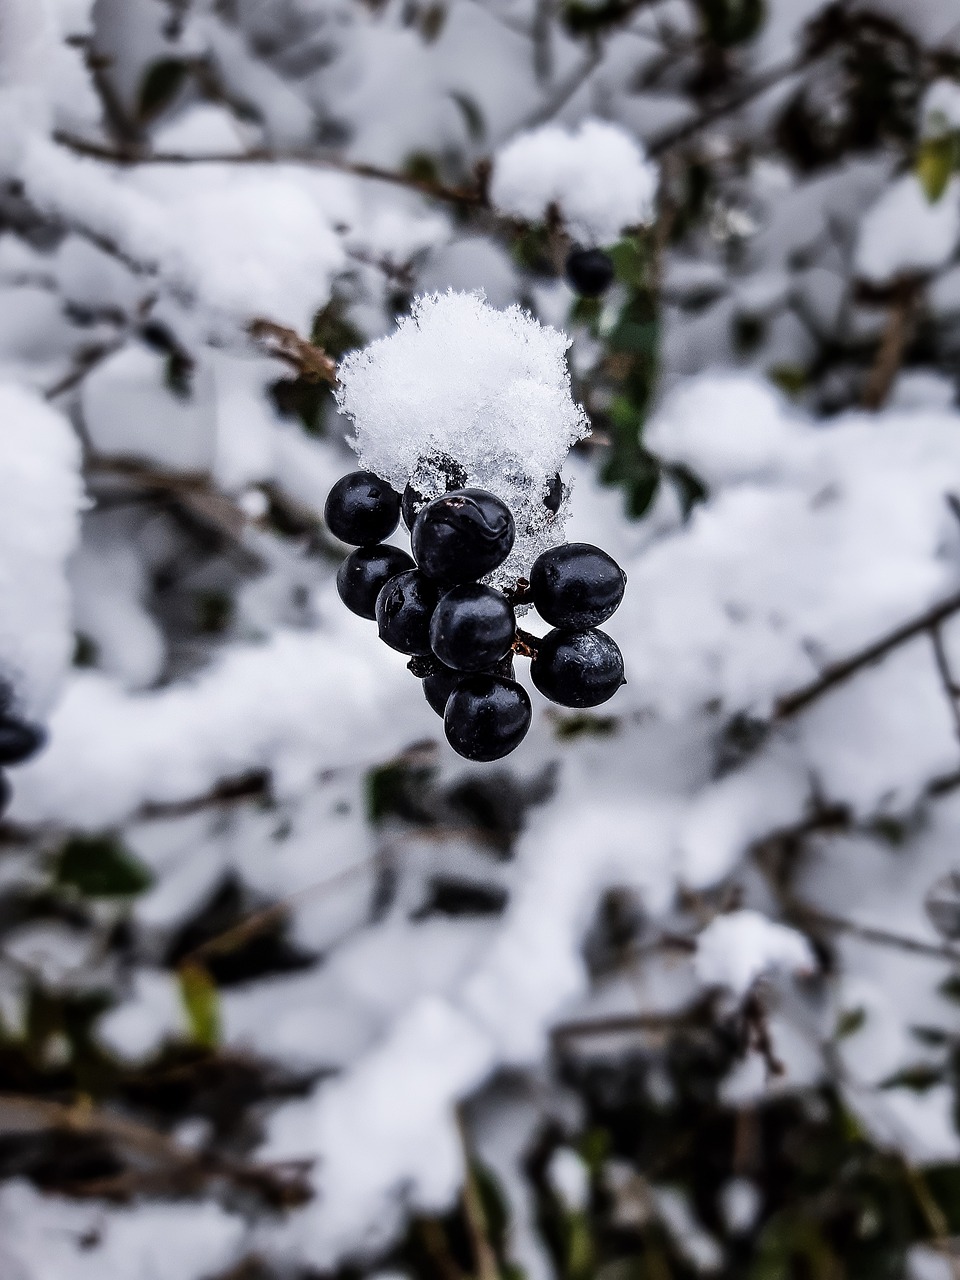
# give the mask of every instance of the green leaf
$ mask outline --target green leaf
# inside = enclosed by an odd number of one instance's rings
[[[920,142],[914,162],[914,171],[928,201],[932,204],[937,203],[945,191],[952,173],[958,164],[958,133],[950,133],[943,136],[924,139]]]
[[[757,35],[766,17],[765,0],[697,0],[704,29],[709,40],[724,49],[750,40]]]
[[[148,122],[163,112],[173,101],[181,89],[190,70],[189,64],[180,59],[167,58],[153,63],[146,71],[140,86],[137,111],[140,121]]]
[[[219,1042],[221,1025],[219,993],[213,978],[203,966],[193,963],[184,963],[178,972],[180,994],[187,1016],[192,1040],[199,1046],[206,1049],[214,1049]]]
[[[566,741],[583,737],[608,737],[618,732],[620,725],[619,717],[598,715],[580,712],[570,715],[557,715],[554,721],[554,731],[558,740]]]
[[[110,834],[97,836],[74,836],[65,843],[58,856],[55,869],[55,881],[62,886],[69,886],[90,897],[131,897],[146,891],[152,884],[151,874],[116,837]]]
[[[695,473],[683,464],[674,463],[664,466],[663,470],[674,485],[678,495],[684,519],[688,518],[694,507],[708,499],[709,492],[706,486]]]
[[[861,1005],[851,1009],[842,1011],[839,1015],[834,1033],[834,1039],[840,1040],[853,1035],[862,1028],[866,1020],[866,1011]]]

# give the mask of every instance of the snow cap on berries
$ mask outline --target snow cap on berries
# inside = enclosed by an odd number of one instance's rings
[[[553,123],[517,136],[496,154],[490,186],[491,199],[495,207],[505,214],[530,222],[542,222],[551,206],[559,212],[571,238],[586,247],[610,244],[627,228],[651,222],[658,181],[657,169],[641,148],[620,126],[590,119],[573,132]]]
[[[517,305],[501,311],[488,306],[482,293],[449,292],[420,297],[392,334],[346,356],[340,365],[338,403],[354,424],[353,444],[364,466],[402,491],[408,482],[427,498],[440,495],[446,487],[437,459],[453,459],[465,469],[467,486],[489,490],[507,502],[516,522],[517,536],[511,556],[491,577],[495,584],[504,585],[527,573],[541,551],[562,541],[567,500],[555,514],[544,505],[544,496],[572,444],[589,432],[584,411],[573,401],[565,354],[570,342],[565,333],[543,325]]]

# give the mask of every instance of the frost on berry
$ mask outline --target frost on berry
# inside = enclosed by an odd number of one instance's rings
[[[482,293],[450,292],[419,297],[394,333],[348,355],[340,365],[338,402],[355,427],[352,442],[363,466],[389,482],[400,493],[409,482],[426,500],[447,491],[451,459],[464,469],[467,487],[486,489],[503,499],[513,513],[517,534],[512,553],[488,580],[503,587],[526,575],[541,551],[562,542],[568,501],[565,495],[556,513],[544,502],[571,445],[589,432],[586,415],[573,401],[566,358],[569,339],[561,331],[544,326],[517,305],[501,311],[488,306]]]

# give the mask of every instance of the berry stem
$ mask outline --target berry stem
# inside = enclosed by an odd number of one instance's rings
[[[539,644],[538,638],[518,627],[512,648],[516,655],[532,659],[536,655]]]
[[[531,586],[529,581],[523,577],[518,577],[515,585],[505,589],[504,593],[513,606],[530,602],[531,598]]]

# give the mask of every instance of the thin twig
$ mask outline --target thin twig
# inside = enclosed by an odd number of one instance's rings
[[[931,640],[937,667],[945,695],[950,707],[954,724],[955,735],[960,743],[960,689],[953,678],[940,626],[936,626],[931,629]]]
[[[289,1166],[262,1164],[187,1148],[150,1126],[116,1116],[95,1108],[87,1097],[72,1106],[50,1100],[15,1094],[0,1094],[0,1131],[8,1133],[25,1127],[94,1135],[116,1142],[148,1158],[173,1167],[184,1174],[207,1180],[223,1178],[240,1187],[256,1191],[273,1204],[286,1206],[304,1203],[312,1193],[299,1168],[293,1177],[284,1172]],[[117,1179],[116,1184],[115,1190],[122,1189]]]
[[[886,325],[877,352],[874,363],[867,377],[862,397],[863,407],[874,411],[879,410],[886,402],[895,379],[901,367],[908,343],[911,337],[923,290],[923,283],[914,277],[900,282],[895,287]]]
[[[462,1110],[458,1106],[456,1116],[461,1139],[464,1161],[464,1183],[462,1191],[462,1203],[465,1220],[470,1239],[475,1267],[475,1280],[499,1280],[500,1274],[496,1253],[490,1240],[487,1219],[476,1175],[469,1136]]]
[[[773,718],[781,721],[791,718],[861,670],[878,662],[899,646],[926,632],[930,632],[952,615],[960,610],[960,593],[956,593],[899,626],[844,660],[828,665],[817,679],[777,700],[774,707]]]
[[[306,151],[277,152],[261,149],[238,153],[195,154],[171,152],[152,152],[114,147],[91,141],[59,130],[54,136],[56,142],[77,154],[123,167],[150,165],[175,165],[218,164],[222,165],[293,164],[330,169],[355,176],[400,186],[443,201],[463,206],[482,206],[485,202],[481,187],[458,187],[361,162],[351,161],[339,156]]]
[[[872,944],[890,947],[911,953],[954,962],[960,962],[960,949],[946,944],[928,942],[882,928],[863,924],[798,902],[791,902],[788,912],[804,924],[818,926],[836,932],[850,935]]]
[[[303,378],[316,382],[326,382],[333,386],[338,385],[336,361],[320,347],[300,337],[295,330],[264,318],[256,318],[247,326],[252,338],[270,342],[269,353],[291,364]]]

